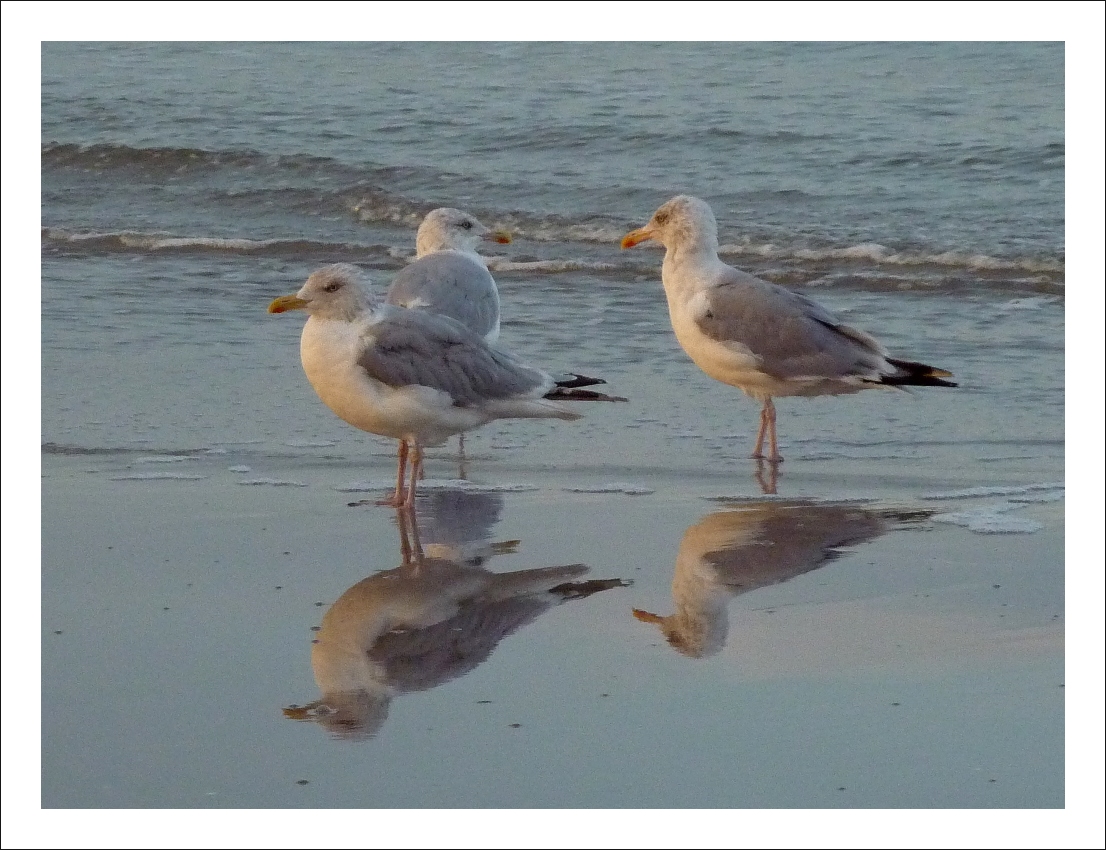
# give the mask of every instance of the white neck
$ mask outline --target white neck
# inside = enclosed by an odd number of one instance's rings
[[[452,244],[434,235],[418,234],[416,240],[416,257],[420,258],[429,254],[449,250],[455,251],[477,259],[483,263],[482,259],[473,246]]]

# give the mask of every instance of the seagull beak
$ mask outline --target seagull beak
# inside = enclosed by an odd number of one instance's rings
[[[512,240],[511,236],[508,232],[501,230],[494,230],[484,234],[483,239],[487,241],[494,242],[500,244],[510,244]]]
[[[621,241],[621,248],[625,249],[633,247],[644,241],[654,239],[654,234],[647,226],[627,233]]]
[[[295,295],[286,295],[277,298],[272,301],[268,308],[268,313],[281,313],[292,310],[305,308],[309,302]]]
[[[649,623],[658,624],[663,623],[665,618],[643,610],[634,608],[636,609],[632,609],[633,616],[640,621]]]

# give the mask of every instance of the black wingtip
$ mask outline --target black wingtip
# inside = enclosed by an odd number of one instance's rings
[[[954,388],[960,386],[955,382],[943,380],[948,377],[952,377],[952,373],[946,370],[911,361],[905,361],[888,358],[888,362],[900,371],[894,375],[883,376],[881,383],[893,386],[934,386]]]
[[[604,379],[591,377],[574,373],[569,373],[572,377],[564,379],[556,380],[556,386],[567,389],[598,385],[607,383]]]
[[[547,399],[563,401],[593,401],[628,402],[627,398],[609,395],[598,392],[583,389],[569,388],[558,386],[543,396]]]

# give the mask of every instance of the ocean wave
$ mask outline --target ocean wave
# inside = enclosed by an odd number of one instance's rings
[[[489,269],[494,272],[530,272],[555,274],[576,271],[586,271],[599,273],[617,270],[621,268],[618,264],[598,261],[590,261],[579,259],[553,260],[514,261],[502,258],[487,258],[487,264]]]
[[[350,260],[392,257],[392,248],[388,246],[306,239],[255,239],[208,236],[182,236],[159,232],[121,231],[107,232],[79,232],[62,228],[42,227],[41,234],[44,244],[59,250],[76,250],[92,254],[111,253],[151,253],[168,252],[214,254],[258,254],[283,257],[317,257]]]
[[[152,147],[137,147],[104,143],[85,145],[70,143],[49,142],[41,146],[41,163],[43,168],[118,169],[137,169],[151,172],[174,173],[226,167],[251,168],[266,166],[276,169],[293,170],[332,168],[336,163],[333,159],[302,154],[285,155],[264,153],[250,149],[234,150],[208,150],[196,148]]]
[[[720,256],[743,257],[817,265],[867,263],[876,267],[954,269],[976,272],[1018,273],[1049,276],[1047,283],[1061,283],[1065,270],[1064,258],[1031,256],[999,257],[977,252],[953,250],[934,252],[897,250],[877,243],[865,243],[841,247],[816,247],[751,242],[740,244],[726,243],[719,248]],[[537,216],[520,212],[498,212],[469,208],[488,225],[507,229],[517,242],[576,243],[617,246],[630,225],[619,219],[593,215],[576,220],[554,215]],[[415,205],[390,193],[380,192],[362,198],[353,209],[363,221],[386,222],[416,228],[429,208],[424,205]],[[618,269],[634,263],[632,259],[623,258],[605,264],[569,259],[534,266],[531,270],[552,272]],[[504,270],[512,270],[511,261],[502,259],[498,261]]]
[[[846,164],[871,166],[883,171],[892,171],[904,168],[923,168],[947,171],[951,169],[961,172],[965,169],[1008,169],[1014,175],[1037,174],[1052,171],[1063,171],[1065,164],[1065,146],[1063,142],[1048,142],[1037,145],[978,145],[962,146],[942,145],[935,149],[918,149],[877,155],[870,151],[858,153],[846,160]]]
[[[930,290],[958,290],[977,285],[995,286],[1008,291],[1063,296],[1065,267],[1063,258],[1035,257],[999,257],[963,251],[925,252],[898,251],[873,242],[841,247],[813,247],[750,242],[720,246],[720,257],[783,285],[842,285],[876,291],[920,288]],[[426,211],[401,202],[393,204],[378,199],[372,203],[372,221],[397,224],[402,231],[382,236],[390,244],[303,238],[256,239],[228,236],[188,235],[130,230],[99,232],[56,227],[40,228],[44,250],[89,255],[121,253],[240,254],[289,258],[368,263],[379,269],[397,269],[413,258],[413,233]],[[516,245],[501,255],[487,257],[490,270],[497,273],[557,274],[583,272],[611,278],[657,274],[657,252],[622,252],[616,248],[626,226],[603,220],[569,224],[554,217],[542,219],[513,214],[495,216],[477,212],[488,224],[510,230]],[[525,255],[509,256],[527,242],[564,246],[564,257]]]
[[[460,205],[490,226],[508,229],[518,242],[614,247],[634,224],[621,217],[584,211],[577,215],[478,206],[449,199],[449,189],[464,190],[466,197],[494,196],[489,187],[427,165],[386,166],[306,154],[271,154],[249,149],[228,150],[50,142],[40,146],[43,171],[62,168],[143,170],[168,175],[190,174],[197,178],[226,169],[250,171],[250,176],[205,181],[200,195],[209,203],[214,195],[235,202],[235,216],[249,216],[251,208],[295,210],[313,215],[345,215],[365,225],[401,228],[405,233],[387,237],[390,245],[308,238],[251,239],[246,237],[178,234],[124,230],[108,232],[47,227],[41,231],[48,247],[92,252],[135,251],[252,253],[353,261],[368,259],[402,260],[410,256],[414,232],[427,212],[439,205]],[[1062,249],[1037,255],[1000,256],[998,252],[954,247],[936,250],[891,247],[871,241],[853,245],[812,245],[799,234],[772,241],[754,238],[746,242],[723,244],[721,256],[775,262],[818,272],[855,269],[863,264],[867,271],[887,270],[889,277],[904,269],[927,278],[922,285],[942,288],[941,273],[960,270],[984,277],[1035,276],[1039,279],[1009,281],[1015,285],[1062,292],[1065,264]],[[570,248],[568,258],[543,258],[522,268],[508,265],[516,260],[501,260],[503,271],[523,270],[549,274],[585,270],[606,273],[652,266],[655,258],[646,254],[648,262],[613,251],[609,263]],[[962,150],[960,159],[977,158],[982,164],[1014,155],[1005,149],[977,146]],[[1046,161],[1063,161],[1063,143],[1047,143],[1020,154]],[[744,137],[749,131],[715,128],[714,132]],[[916,154],[906,150],[900,156],[913,162]],[[779,141],[794,140],[782,132]]]
[[[1065,274],[1065,262],[1059,259],[1034,257],[1002,258],[982,254],[958,251],[946,251],[938,253],[899,252],[876,243],[866,243],[840,248],[815,248],[779,246],[770,243],[741,245],[726,244],[719,247],[719,256],[753,256],[766,259],[808,261],[817,263],[831,261],[858,261],[883,266],[924,266],[958,268],[976,271],[1012,271],[1056,275]]]

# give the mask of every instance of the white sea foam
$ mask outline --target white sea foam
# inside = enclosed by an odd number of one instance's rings
[[[884,265],[911,266],[938,266],[986,271],[1000,271],[1017,270],[1035,273],[1062,274],[1066,271],[1064,262],[1051,259],[1029,258],[1004,259],[987,255],[955,251],[928,253],[897,252],[877,243],[865,243],[839,248],[788,248],[769,243],[751,244],[722,244],[719,249],[719,256],[753,256],[770,259],[795,259],[814,262],[837,260],[855,260]]]
[[[185,251],[241,253],[292,252],[308,247],[334,251],[364,253],[372,251],[371,246],[345,242],[341,243],[314,242],[295,239],[251,239],[239,237],[223,237],[200,235],[181,236],[163,232],[113,231],[74,232],[63,228],[45,227],[40,230],[43,237],[54,242],[91,247],[102,246],[110,250],[124,249],[134,251]]]
[[[887,280],[891,267],[903,269],[929,267],[959,269],[983,272],[1022,273],[1061,283],[1065,270],[1064,259],[1029,257],[1002,258],[980,253],[949,251],[933,253],[897,251],[875,242],[839,247],[814,248],[751,242],[744,244],[723,244],[719,250],[720,256],[818,264],[840,262],[882,269],[881,278]],[[299,252],[306,248],[323,253],[339,253],[360,255],[381,254],[395,260],[408,261],[413,259],[409,246],[384,246],[352,243],[286,239],[257,239],[132,231],[76,232],[56,227],[42,227],[41,232],[45,240],[91,249],[118,250],[145,252],[178,251],[244,253],[254,254]],[[485,259],[491,271],[551,274],[581,271],[609,273],[625,268],[625,261],[614,262],[576,257],[552,259],[519,260],[501,256],[492,256]],[[617,243],[620,235],[609,229],[548,223],[528,234],[524,228],[515,234],[523,238],[551,242]],[[1045,298],[1028,297],[1010,301],[1005,309],[1034,309],[1050,302]]]
[[[932,519],[937,522],[948,523],[965,527],[974,532],[987,534],[1004,533],[1032,533],[1040,530],[1043,526],[1039,522],[1007,516],[1008,511],[1020,507],[1009,503],[1005,503],[974,510],[934,515]]]
[[[236,473],[248,473],[252,471],[251,467],[247,465],[237,465],[228,467],[228,471]]]
[[[1059,303],[1060,299],[1054,296],[1037,296],[1035,297],[1015,298],[999,306],[999,309],[1007,311],[1022,310],[1036,310],[1046,306]]]
[[[275,486],[280,487],[284,486],[301,487],[308,487],[306,483],[297,481],[289,480],[266,478],[257,478],[238,481],[238,485],[255,486]]]

